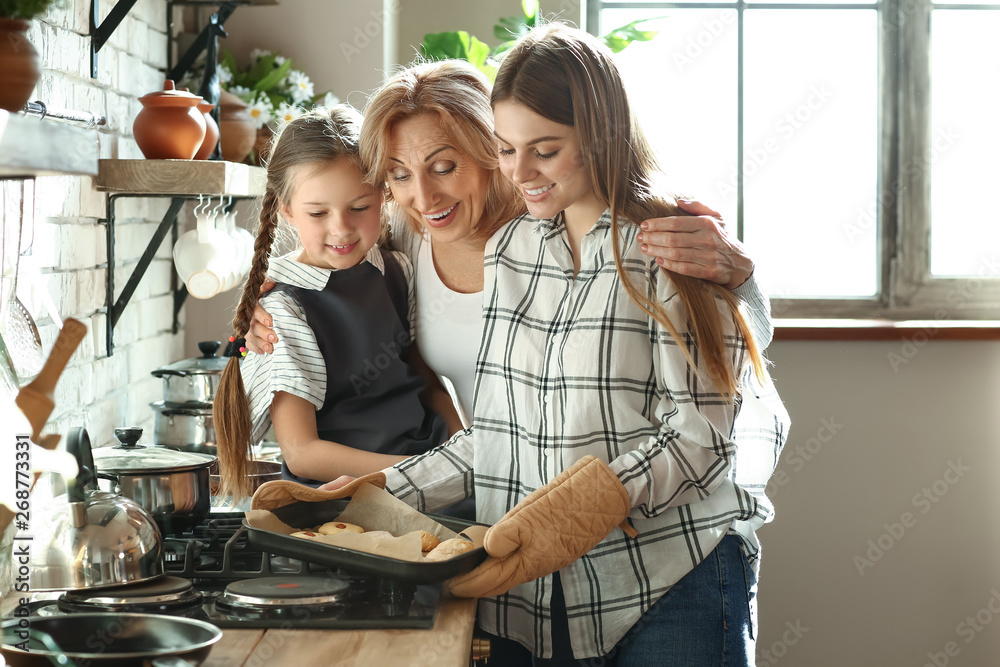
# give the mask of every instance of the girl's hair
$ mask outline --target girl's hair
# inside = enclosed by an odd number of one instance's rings
[[[317,108],[288,122],[274,138],[266,166],[266,187],[262,201],[252,263],[233,321],[234,337],[241,340],[248,333],[261,286],[267,276],[270,254],[277,235],[281,208],[288,205],[296,185],[294,178],[302,166],[318,166],[340,159],[349,159],[360,169],[358,146],[362,115],[348,105],[338,105],[327,109]],[[241,375],[238,355],[228,360],[215,396],[213,413],[221,478],[221,493],[237,499],[248,496],[252,490],[249,474],[250,470],[252,426],[249,402]]]
[[[490,174],[487,196],[482,219],[476,223],[474,233],[477,238],[487,238],[504,224],[525,212],[524,204],[508,181],[499,170],[496,143],[493,133],[493,116],[490,104],[490,85],[484,74],[466,61],[448,60],[414,65],[396,74],[372,95],[366,107],[360,142],[360,155],[370,184],[385,188],[386,199],[392,199],[387,184],[390,167],[391,133],[398,122],[426,114],[437,115],[441,129],[457,147]],[[422,233],[420,221],[407,218],[415,233]]]
[[[622,222],[633,225],[645,219],[687,214],[677,206],[675,198],[655,191],[653,180],[661,170],[631,111],[623,83],[610,50],[590,34],[557,23],[533,29],[508,51],[496,77],[491,98],[492,106],[504,101],[515,101],[544,118],[575,128],[596,195],[610,208],[614,256],[617,272],[631,300],[672,334],[693,368],[697,367],[678,330],[663,307],[648,291],[635,284],[623,265],[621,250]],[[728,396],[739,392],[738,370],[726,350],[723,321],[715,299],[722,299],[729,307],[739,333],[744,337],[758,379],[765,377],[763,361],[736,296],[730,290],[714,283],[668,271],[688,314],[694,338],[712,380]]]

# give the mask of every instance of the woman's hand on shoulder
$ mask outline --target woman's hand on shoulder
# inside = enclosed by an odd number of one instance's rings
[[[681,274],[708,280],[733,290],[743,284],[753,272],[755,266],[739,240],[729,235],[719,213],[697,201],[677,200],[680,207],[690,215],[649,219],[641,223],[641,252],[654,258],[662,268]]]
[[[273,353],[274,349],[273,343],[277,343],[277,336],[272,328],[273,320],[267,311],[258,303],[255,308],[251,322],[250,328],[245,337],[247,350],[258,354]],[[275,282],[269,279],[260,286],[260,297],[275,287]]]

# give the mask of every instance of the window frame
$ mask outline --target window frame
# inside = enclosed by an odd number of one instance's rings
[[[641,0],[586,0],[586,29],[597,35],[612,26],[601,26],[602,9],[733,9],[737,10],[738,50],[738,124],[737,170],[738,188],[736,234],[742,241],[744,228],[743,193],[743,74],[744,12],[748,9],[873,9],[878,12],[878,121],[876,231],[878,245],[877,296],[856,298],[786,298],[771,294],[772,316],[777,318],[881,320],[1000,320],[1000,250],[980,276],[934,277],[930,270],[931,216],[929,159],[933,146],[931,121],[930,74],[931,13],[936,10],[1000,9],[1000,4],[936,4],[930,0],[879,0],[867,3],[725,2],[645,2]],[[916,169],[903,169],[911,165],[925,165]]]

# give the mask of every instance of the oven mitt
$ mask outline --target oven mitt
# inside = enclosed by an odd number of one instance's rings
[[[380,471],[363,476],[352,481],[340,488],[333,491],[323,491],[288,480],[276,480],[262,484],[253,495],[251,505],[252,509],[272,510],[292,503],[296,501],[316,502],[342,498],[352,496],[361,484],[369,483],[383,490],[386,482],[385,474]]]
[[[592,456],[586,456],[568,468],[547,484],[527,496],[485,532],[484,546],[489,556],[478,568],[449,580],[451,593],[460,597],[482,597],[499,595],[518,585],[558,571],[588,552],[600,542],[618,525],[633,538],[638,534],[626,520],[631,507],[627,492],[618,478],[605,462]]]

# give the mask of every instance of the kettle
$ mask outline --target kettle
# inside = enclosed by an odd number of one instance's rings
[[[40,527],[34,538],[29,588],[33,591],[70,590],[114,586],[153,579],[163,574],[163,549],[160,531],[150,514],[132,499],[98,489],[89,435],[84,428],[74,428],[69,433],[66,444],[67,451],[76,458],[79,468],[78,476],[69,491],[69,502],[34,524]]]

